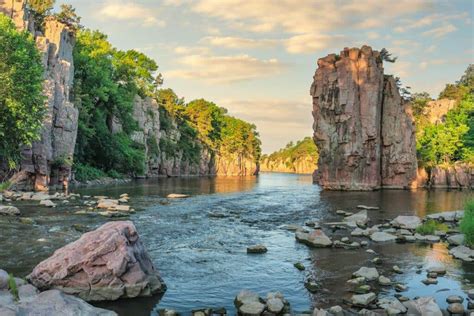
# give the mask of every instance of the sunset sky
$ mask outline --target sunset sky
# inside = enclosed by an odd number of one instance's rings
[[[386,72],[399,76],[404,84],[412,87],[412,91],[427,91],[435,98],[447,82],[453,82],[459,78],[469,63],[473,63],[474,47],[473,20],[474,2],[470,0],[435,1],[431,0],[346,0],[340,1],[300,0],[296,1],[282,0],[174,0],[155,1],[151,0],[127,1],[70,0],[57,2],[73,4],[86,27],[99,30],[107,34],[112,44],[121,49],[138,49],[156,60],[165,79],[164,87],[172,87],[177,94],[188,101],[202,97],[228,109],[230,114],[256,124],[263,143],[263,151],[267,153],[284,146],[287,142],[312,135],[311,100],[309,90],[317,59],[333,52],[338,52],[344,48],[367,44],[376,49],[386,48],[400,59],[394,64],[385,64]]]

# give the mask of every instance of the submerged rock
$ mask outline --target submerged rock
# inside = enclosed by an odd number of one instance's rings
[[[45,290],[53,288],[59,289],[69,294],[74,294],[88,301],[115,300],[119,298],[128,298],[142,296],[148,296],[165,291],[166,287],[158,272],[154,267],[144,247],[132,222],[128,221],[108,222],[96,230],[84,234],[80,239],[59,249],[49,258],[37,265],[28,277],[29,281],[41,290]]]
[[[40,201],[40,205],[53,208],[56,207],[56,204],[50,200],[48,199],[46,200],[42,200]]]
[[[344,218],[344,222],[345,222],[350,226],[354,227],[359,226],[364,226],[366,225],[368,221],[368,217],[367,212],[366,210],[363,210],[359,212],[350,216]]]
[[[438,316],[442,316],[443,314],[435,301],[433,297],[421,297],[417,299],[408,301],[402,303],[407,309],[407,315],[423,315]]]

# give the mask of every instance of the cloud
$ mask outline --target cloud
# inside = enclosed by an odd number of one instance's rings
[[[169,71],[164,74],[165,77],[190,79],[203,80],[210,83],[230,83],[265,77],[276,76],[285,70],[286,65],[275,59],[271,59],[263,60],[247,55],[217,56],[209,54],[184,55],[178,62],[186,68]]]
[[[434,24],[442,22],[444,23],[450,20],[457,20],[455,21],[463,20],[467,23],[471,22],[469,16],[467,12],[456,14],[433,14],[429,15],[413,20],[404,20],[403,25],[395,28],[395,32],[405,32],[412,29],[422,28],[431,26]]]
[[[110,20],[134,22],[140,21],[141,25],[147,27],[151,27],[155,26],[162,27],[166,25],[165,21],[159,20],[154,16],[153,11],[148,8],[135,3],[119,3],[108,1],[98,12],[101,17]]]
[[[211,45],[221,47],[234,49],[249,48],[263,48],[274,47],[280,44],[281,42],[280,40],[268,39],[254,39],[238,37],[233,37],[229,36],[225,37],[221,36],[209,36],[202,39],[202,41]]]
[[[454,25],[450,24],[446,24],[446,25],[441,26],[422,33],[425,36],[429,36],[433,37],[438,38],[442,37],[448,34],[457,30],[457,29]]]
[[[233,25],[257,32],[265,32],[282,30],[286,32],[295,34],[312,33],[349,27],[368,28],[385,25],[389,21],[405,15],[418,12],[432,5],[429,0],[366,0],[363,5],[357,0],[346,0],[341,2],[321,0],[300,0],[296,6],[293,0],[280,0],[277,5],[271,0],[250,1],[246,0],[198,0],[193,7],[194,11],[226,21]],[[383,18],[379,16],[383,12]]]
[[[311,99],[308,95],[307,101],[303,100],[266,99],[264,98],[248,100],[229,99],[227,100],[219,100],[218,104],[227,108],[230,114],[256,124],[258,130],[261,136],[264,152],[269,153],[279,149],[290,141],[295,141],[312,135],[312,122],[313,124]]]
[[[307,33],[309,34],[296,35],[292,37],[285,41],[285,46],[288,52],[293,53],[312,53],[330,48],[334,48],[339,47],[342,45],[348,46],[348,40],[345,36],[341,35],[325,35],[315,34]]]
[[[376,32],[372,31],[366,33],[367,38],[372,40],[377,39],[381,36]]]

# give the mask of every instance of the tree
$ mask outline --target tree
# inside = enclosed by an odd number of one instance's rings
[[[31,145],[32,141],[39,139],[39,132],[45,110],[44,98],[42,94],[43,70],[40,56],[32,36],[26,31],[17,31],[14,24],[7,16],[0,14],[0,135],[0,156],[7,161],[10,168],[15,168],[20,156],[20,148],[24,145]]]
[[[80,23],[82,17],[78,16],[75,10],[76,9],[72,7],[72,5],[61,4],[60,9],[61,9],[59,13],[55,14],[56,19],[61,22],[67,25],[74,30],[77,30],[83,27]]]
[[[44,16],[42,17],[49,15],[49,14],[53,8],[55,3],[55,0],[29,0],[28,3],[30,9],[34,11],[38,14]]]
[[[380,56],[382,60],[387,62],[394,63],[399,58],[397,57],[390,57],[392,56],[391,52],[390,54],[386,48],[382,48],[382,50],[380,52]]]

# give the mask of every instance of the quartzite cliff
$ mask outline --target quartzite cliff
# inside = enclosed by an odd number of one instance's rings
[[[379,53],[366,46],[359,48],[345,48],[339,55],[331,54],[318,60],[318,65],[310,93],[313,99],[314,138],[319,150],[318,170],[314,174],[315,179],[324,189],[341,190],[372,190],[382,188],[407,188],[412,186],[416,177],[417,165],[415,131],[409,105],[401,98],[394,77],[384,75],[383,62]]]
[[[14,182],[18,188],[44,190],[51,186],[67,186],[71,173],[71,167],[77,133],[78,111],[70,101],[70,91],[73,85],[74,71],[73,57],[74,33],[65,25],[53,19],[46,19],[43,33],[35,26],[33,20],[26,9],[26,0],[0,0],[0,12],[10,16],[20,30],[29,30],[34,36],[39,50],[42,55],[42,59],[44,70],[44,93],[47,98],[46,106],[47,111],[41,133],[41,139],[33,144],[31,148],[25,148],[23,154],[19,173],[14,176]]]

